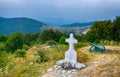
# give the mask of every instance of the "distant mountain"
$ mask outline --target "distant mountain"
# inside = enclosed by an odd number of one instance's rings
[[[33,19],[23,17],[21,18],[4,18],[0,17],[0,35],[6,35],[10,34],[14,32],[29,33],[33,33],[40,32],[41,31],[43,26],[47,24],[45,24],[43,23],[35,20]]]
[[[7,35],[11,34],[15,32],[28,33],[35,33],[43,31],[41,30],[51,29],[60,31],[64,33],[66,33],[73,32],[77,34],[81,34],[83,32],[87,30],[85,29],[90,29],[91,25],[93,25],[94,22],[84,23],[76,23],[68,24],[60,26],[54,25],[56,26],[49,26],[39,21],[32,19],[23,17],[17,18],[6,18],[0,17],[0,35]]]
[[[90,22],[86,23],[75,23],[69,24],[61,25],[61,27],[81,27],[86,26],[90,26],[94,24],[94,22]]]

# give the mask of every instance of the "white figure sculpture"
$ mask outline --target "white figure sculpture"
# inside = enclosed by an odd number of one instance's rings
[[[65,60],[60,60],[55,63],[58,65],[62,65],[62,63],[66,62],[70,62],[72,65],[72,67],[79,68],[77,69],[84,67],[85,67],[85,65],[81,63],[78,63],[77,60],[77,54],[75,50],[74,49],[74,43],[75,43],[79,42],[73,37],[73,33],[70,33],[70,36],[67,40],[66,38],[66,42],[70,43],[69,44],[69,49],[70,50],[66,51],[65,56]]]

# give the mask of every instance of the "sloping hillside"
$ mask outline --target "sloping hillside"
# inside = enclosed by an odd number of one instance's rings
[[[81,69],[76,70],[76,73],[75,74],[71,72],[68,74],[67,72],[71,70],[66,71],[68,70],[65,70],[64,74],[61,70],[60,74],[58,71],[62,69],[56,69],[58,70],[54,71],[53,70],[44,74],[43,76],[38,76],[41,77],[120,77],[120,47],[116,46],[106,46],[107,52],[108,53],[94,53],[88,52],[90,47],[91,46],[86,46],[88,47],[83,47],[79,49],[79,53],[78,53],[79,55],[80,51],[87,55],[89,58],[89,59],[86,63],[85,61],[86,67]],[[55,66],[51,67],[51,68],[55,68],[53,67]],[[62,70],[64,70],[63,68]]]
[[[2,18],[1,16],[0,21],[0,34],[2,34],[6,35],[10,34],[14,32],[29,33],[33,33],[40,32],[42,30],[42,26],[45,25],[44,23],[37,21],[33,19],[27,18]]]

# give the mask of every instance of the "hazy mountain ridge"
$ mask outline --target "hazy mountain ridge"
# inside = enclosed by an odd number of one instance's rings
[[[81,27],[86,26],[90,26],[94,24],[94,22],[90,22],[86,23],[75,23],[69,24],[61,25],[61,27]]]
[[[41,32],[43,30],[49,29],[61,31],[61,32],[66,33],[73,32],[77,34],[81,34],[83,32],[87,30],[85,29],[89,29],[93,23],[94,22],[86,23],[76,23],[70,24],[59,26],[49,26],[44,23],[41,22],[36,20],[24,17],[14,18],[6,18],[0,17],[0,35],[7,35],[11,34],[15,32],[28,33],[34,33]]]
[[[35,20],[33,19],[23,17],[19,18],[4,18],[0,17],[0,28],[1,26],[0,30],[0,34],[5,34],[6,35],[10,34],[14,32],[29,33],[33,33],[40,32],[42,30],[42,26],[45,25],[47,25],[43,23]]]

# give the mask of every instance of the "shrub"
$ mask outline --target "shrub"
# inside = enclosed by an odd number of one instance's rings
[[[3,41],[5,42],[6,41],[8,37],[4,36],[1,36],[0,34],[0,42],[4,42]]]
[[[7,53],[3,51],[0,51],[0,68],[4,68],[5,67],[7,63],[6,58]]]
[[[59,40],[59,43],[62,44],[67,44],[67,42],[65,42],[65,38],[66,39],[63,35]]]
[[[0,51],[4,51],[5,49],[4,44],[3,46],[0,42]]]
[[[57,46],[57,42],[53,40],[51,40],[46,42],[48,43],[46,44],[50,45],[51,48],[56,48]]]
[[[29,48],[29,46],[24,44],[22,49],[24,50],[28,50]]]
[[[16,57],[23,57],[21,58],[26,57],[26,53],[25,50],[23,50],[17,49],[19,50],[15,51]]]
[[[58,31],[48,30],[43,30],[45,31],[41,32],[40,37],[39,35],[38,42],[39,42],[43,44],[47,42],[45,41],[54,40],[58,42],[60,37],[62,36],[62,33]]]
[[[39,51],[38,49],[38,52],[36,56],[37,59],[36,60],[37,63],[45,62],[48,61],[47,52],[44,50],[40,49]]]
[[[23,37],[21,33],[15,32],[17,33],[12,34],[8,39],[5,46],[6,48],[7,53],[8,52],[12,52],[12,53],[16,51],[14,50],[21,49],[24,43]]]
[[[46,42],[48,43],[46,44],[50,45],[54,44],[55,46],[57,43],[57,42],[53,40],[50,40]]]

